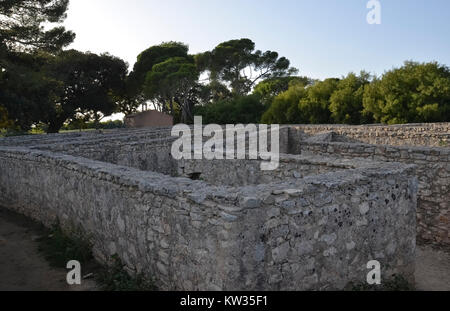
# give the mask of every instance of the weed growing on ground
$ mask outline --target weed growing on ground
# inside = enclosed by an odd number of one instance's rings
[[[380,285],[370,285],[365,283],[353,284],[353,283],[347,286],[348,290],[353,291],[413,291],[415,290],[414,286],[409,283],[403,276],[399,275],[393,275],[390,279],[386,280]]]
[[[94,259],[92,252],[92,245],[89,239],[79,230],[63,231],[59,224],[55,224],[42,238],[38,239],[39,245],[39,250],[44,256],[51,266],[65,269],[68,261],[75,260],[80,261],[83,271],[92,273],[101,290],[108,291],[152,291],[157,289],[152,282],[142,275],[130,276],[125,269],[125,265],[120,260],[118,256],[112,256],[112,265],[108,267],[98,264]]]
[[[152,282],[146,278],[141,274],[131,276],[125,271],[125,266],[121,261],[118,256],[113,256],[112,259],[113,264],[109,267],[104,268],[97,274],[96,278],[97,282],[101,285],[102,290],[107,291],[153,291],[157,289]]]
[[[55,267],[66,268],[67,263],[71,260],[77,260],[83,265],[93,260],[92,250],[92,246],[88,238],[86,238],[80,230],[73,230],[64,232],[59,225],[54,225],[49,231],[49,232],[38,240],[39,244],[39,251],[43,253],[45,258],[50,264],[50,265]]]

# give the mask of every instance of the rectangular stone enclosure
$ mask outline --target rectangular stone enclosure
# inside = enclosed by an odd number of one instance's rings
[[[280,129],[280,167],[272,172],[260,170],[261,160],[174,160],[170,153],[174,138],[170,137],[170,129],[146,129],[111,131],[103,133],[77,133],[0,139],[0,204],[29,216],[49,226],[59,221],[64,228],[80,228],[92,240],[95,257],[101,262],[110,263],[112,255],[118,255],[130,272],[145,273],[161,290],[321,290],[344,289],[351,283],[366,282],[369,261],[379,260],[383,279],[399,273],[412,282],[414,277],[418,188],[417,166],[413,164],[376,160],[372,158],[336,156],[331,152],[314,152],[314,148],[301,149],[321,142],[305,142],[298,134],[298,127],[287,126]]]

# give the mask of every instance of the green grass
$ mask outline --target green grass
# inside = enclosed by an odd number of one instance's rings
[[[112,257],[113,264],[109,267],[104,268],[99,272],[95,278],[98,284],[100,284],[102,290],[107,291],[152,291],[156,290],[154,283],[146,278],[142,274],[138,274],[131,276],[126,272],[124,268],[125,267],[117,255]]]
[[[83,235],[80,230],[72,230],[68,232],[63,232],[59,225],[54,225],[45,236],[39,239],[39,251],[43,253],[45,258],[49,262],[51,266],[62,268],[66,268],[66,264],[71,260],[77,260],[83,265],[88,263],[93,260],[92,250],[92,246],[88,238]]]
[[[354,291],[413,291],[415,290],[414,286],[409,283],[403,276],[399,275],[393,275],[390,279],[382,281],[382,285],[370,285],[366,283],[362,283],[356,284],[352,283],[347,286],[347,290]]]
[[[77,130],[61,130],[60,133],[72,133],[79,132],[85,132],[96,131],[96,129],[83,129],[80,131],[79,129]]]
[[[6,130],[0,129],[0,137],[24,136],[27,135],[45,135],[46,133],[45,131],[39,128],[34,128],[27,132],[16,131]],[[96,129],[82,129],[81,131],[77,129],[75,130],[60,130],[59,134],[60,133],[66,133],[85,132],[89,132],[96,131]]]
[[[152,282],[142,275],[138,274],[130,276],[124,268],[124,265],[116,255],[111,258],[112,266],[103,266],[96,262],[92,254],[92,245],[88,237],[83,234],[81,230],[77,230],[63,231],[57,223],[50,230],[46,230],[44,236],[38,239],[39,245],[39,250],[44,256],[51,266],[66,269],[67,262],[74,260],[79,261],[82,267],[83,275],[93,273],[95,279],[101,290],[108,291],[152,291],[157,289]]]

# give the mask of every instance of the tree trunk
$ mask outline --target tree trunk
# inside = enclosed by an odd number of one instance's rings
[[[64,123],[65,122],[56,121],[55,122],[51,122],[48,124],[47,133],[48,134],[52,134],[59,133],[60,130]]]
[[[182,122],[185,124],[191,124],[193,120],[192,109],[191,104],[189,100],[185,100],[184,104],[182,106],[181,104],[182,114]]]

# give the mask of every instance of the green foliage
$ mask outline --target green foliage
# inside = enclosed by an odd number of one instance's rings
[[[301,115],[300,119],[300,123],[323,124],[331,123],[331,113],[329,107],[330,99],[332,95],[336,90],[339,83],[339,79],[331,78],[323,81],[317,82],[307,89],[307,93],[305,97],[300,100],[298,108]]]
[[[14,123],[10,120],[6,108],[0,106],[0,129],[8,129],[12,127]]]
[[[261,122],[267,124],[278,124],[301,123],[301,119],[302,117],[299,110],[299,102],[307,96],[307,90],[304,85],[300,83],[291,85],[288,90],[282,93],[275,97],[271,105],[268,110],[264,113],[262,117]]]
[[[421,64],[407,61],[403,67],[387,72],[380,78],[374,78],[364,71],[359,76],[352,73],[341,79],[327,79],[306,87],[306,92],[301,93],[298,86],[290,85],[288,90],[276,96],[261,120],[265,123],[300,123],[315,124],[319,123],[362,124],[377,122],[392,124],[427,122],[446,122],[450,120],[450,71],[448,67],[434,63]]]
[[[117,111],[126,114],[124,115],[129,115],[137,112],[138,107],[144,103],[145,103],[145,99],[143,94],[136,91],[136,87],[135,82],[129,74],[125,79],[124,83],[121,89],[118,89],[115,95],[115,100],[117,104]]]
[[[4,0],[0,2],[0,101],[8,113],[10,120],[14,123],[12,127],[25,132],[31,129],[31,125],[39,121],[49,102],[54,95],[53,91],[56,87],[56,82],[43,77],[40,68],[45,60],[42,52],[56,53],[73,41],[75,37],[73,33],[60,26],[51,28],[54,23],[61,23],[65,19],[68,6],[68,0]]]
[[[207,104],[230,98],[233,96],[231,92],[226,85],[223,84],[218,81],[212,81],[207,85],[199,84],[197,88],[199,93],[197,94],[198,98],[199,104]]]
[[[131,276],[126,272],[124,268],[125,266],[118,257],[117,255],[112,257],[112,266],[103,269],[97,274],[96,281],[101,285],[101,289],[105,291],[152,291],[156,290],[154,283],[147,278],[142,275],[137,275]]]
[[[89,122],[85,122],[81,119],[75,119],[70,122],[62,127],[61,130],[66,131],[84,130],[89,129],[101,129],[105,130],[110,129],[116,129],[125,128],[125,124],[120,120],[109,121],[105,122],[101,122],[97,124],[93,121]]]
[[[287,91],[290,86],[294,84],[301,84],[305,86],[311,85],[313,82],[310,78],[306,77],[286,76],[288,77],[281,77],[271,78],[264,80],[256,85],[252,93],[259,95],[263,103],[267,107],[269,107],[275,97],[281,93]]]
[[[142,275],[129,276],[117,255],[112,257],[112,265],[107,267],[100,266],[94,259],[92,252],[92,245],[89,239],[79,230],[63,231],[59,224],[55,224],[50,230],[45,230],[45,235],[38,240],[39,244],[38,249],[52,266],[65,269],[68,262],[72,260],[79,261],[84,271],[89,270],[93,272],[96,281],[103,291],[144,291],[157,290],[152,282]]]
[[[117,108],[115,99],[123,87],[127,70],[127,64],[122,60],[107,54],[97,55],[89,52],[85,53],[73,50],[61,52],[56,58],[53,58],[45,68],[47,75],[60,83],[60,87],[56,98],[47,109],[46,117],[42,121],[48,124],[48,132],[58,132],[66,120],[74,118],[76,114],[80,114],[84,116],[89,120],[94,120],[97,124],[104,116],[111,115]]]
[[[366,283],[360,283],[358,284],[352,283],[347,286],[347,290],[356,291],[413,291],[415,290],[414,286],[406,280],[403,276],[399,275],[393,275],[390,279],[384,280],[381,285],[369,285]]]
[[[381,122],[391,124],[425,122],[445,122],[450,120],[450,70],[447,66],[441,65],[435,62],[427,63],[405,62],[403,67],[386,72],[381,79],[376,80],[372,84],[367,86],[364,95],[364,112],[373,116],[376,122]]]
[[[243,124],[258,123],[264,111],[264,107],[260,100],[259,96],[255,95],[249,95],[245,96],[238,96],[231,99],[225,99],[203,106],[197,106],[195,110],[195,115],[203,117],[203,122],[206,124]]]
[[[120,104],[120,110],[127,114],[133,111],[133,107],[137,107],[136,104],[150,100],[160,111],[168,113],[188,124],[193,118],[192,111],[194,106],[198,101],[198,90],[200,87],[198,83],[199,76],[199,72],[193,56],[188,55],[188,46],[179,42],[167,42],[159,45],[150,47],[139,55],[136,63],[126,82],[126,100]]]
[[[140,53],[134,66],[133,70],[130,74],[127,82],[130,94],[139,95],[143,90],[144,85],[148,72],[152,71],[153,66],[163,62],[171,58],[180,57],[187,57],[188,53],[188,46],[183,43],[171,41],[173,42],[166,42],[156,46],[153,46]]]
[[[44,24],[48,26],[51,23],[61,23],[66,17],[69,0],[2,0],[0,3],[0,49],[5,49],[9,51],[32,51],[38,49],[51,52],[55,52],[73,42],[75,35],[61,26],[52,28],[45,31]]]
[[[127,69],[125,62],[108,54],[98,55],[70,50],[59,53],[55,56],[47,53],[10,53],[8,57],[9,63],[8,68],[0,77],[0,101],[15,125],[23,131],[29,131],[32,125],[40,122],[47,123],[47,132],[56,133],[68,119],[74,118],[76,114],[80,114],[91,120],[99,121],[103,116],[108,115],[116,111],[117,107],[116,99],[123,87]]]
[[[198,67],[201,72],[209,72],[210,82],[218,82],[224,85],[228,85],[234,95],[242,96],[248,94],[259,80],[291,75],[298,71],[294,68],[291,68],[289,60],[284,57],[279,57],[278,52],[270,51],[263,52],[259,50],[255,51],[255,43],[249,39],[240,39],[227,41],[220,44],[211,51],[196,55],[196,62]]]
[[[371,78],[369,74],[365,72],[360,72],[362,73],[358,76],[353,73],[347,74],[349,75],[338,82],[336,89],[332,94],[329,100],[330,102],[329,109],[331,113],[331,117],[334,123],[347,124],[360,124],[367,123],[368,120],[364,120],[362,115],[363,107],[363,98],[365,86],[369,84]]]
[[[192,92],[197,83],[199,76],[193,57],[188,56],[186,57],[178,57],[170,58],[153,66],[152,70],[148,72],[144,85],[144,93],[146,97],[154,102],[159,102],[164,107],[168,104],[169,112],[174,116],[174,103],[182,110],[182,120],[185,124],[193,119],[192,110],[195,103],[192,99]]]
[[[46,259],[53,266],[62,268],[66,268],[67,262],[74,260],[79,261],[82,265],[92,260],[93,258],[91,250],[92,246],[89,240],[83,234],[80,230],[63,231],[57,223],[52,228],[48,234],[38,240],[39,242],[39,251],[43,253]]]
[[[261,121],[267,123],[332,123],[361,124],[373,122],[394,123],[421,122],[444,122],[450,120],[450,68],[436,63],[424,63],[406,62],[403,67],[389,71],[379,78],[374,78],[363,71],[359,76],[352,73],[341,79],[327,79],[323,81],[313,81],[309,78],[291,76],[298,71],[291,67],[288,59],[279,56],[277,52],[256,50],[254,41],[247,39],[230,40],[219,44],[213,50],[191,56],[187,44],[172,41],[153,46],[140,53],[131,73],[127,76],[127,66],[124,61],[107,54],[99,55],[72,50],[60,51],[74,39],[74,34],[61,27],[51,28],[53,23],[61,23],[66,17],[68,0],[2,0],[0,7],[0,128],[9,128],[8,132],[28,133],[32,128],[54,133],[69,121],[81,128],[93,120],[96,128],[101,128],[100,119],[119,110],[127,115],[135,112],[140,105],[146,106],[149,100],[157,110],[172,114],[176,121],[190,123],[195,110],[213,123],[244,123]],[[207,74],[206,83],[198,79]],[[254,96],[248,96],[253,89]]]
[[[58,83],[55,81],[46,77],[42,71],[43,67],[51,56],[41,53],[30,54],[13,52],[8,54],[8,64],[0,78],[0,101],[7,112],[10,119],[14,122],[14,126],[23,131],[27,131],[31,129],[31,125],[41,120],[55,95],[55,92],[58,88]]]

